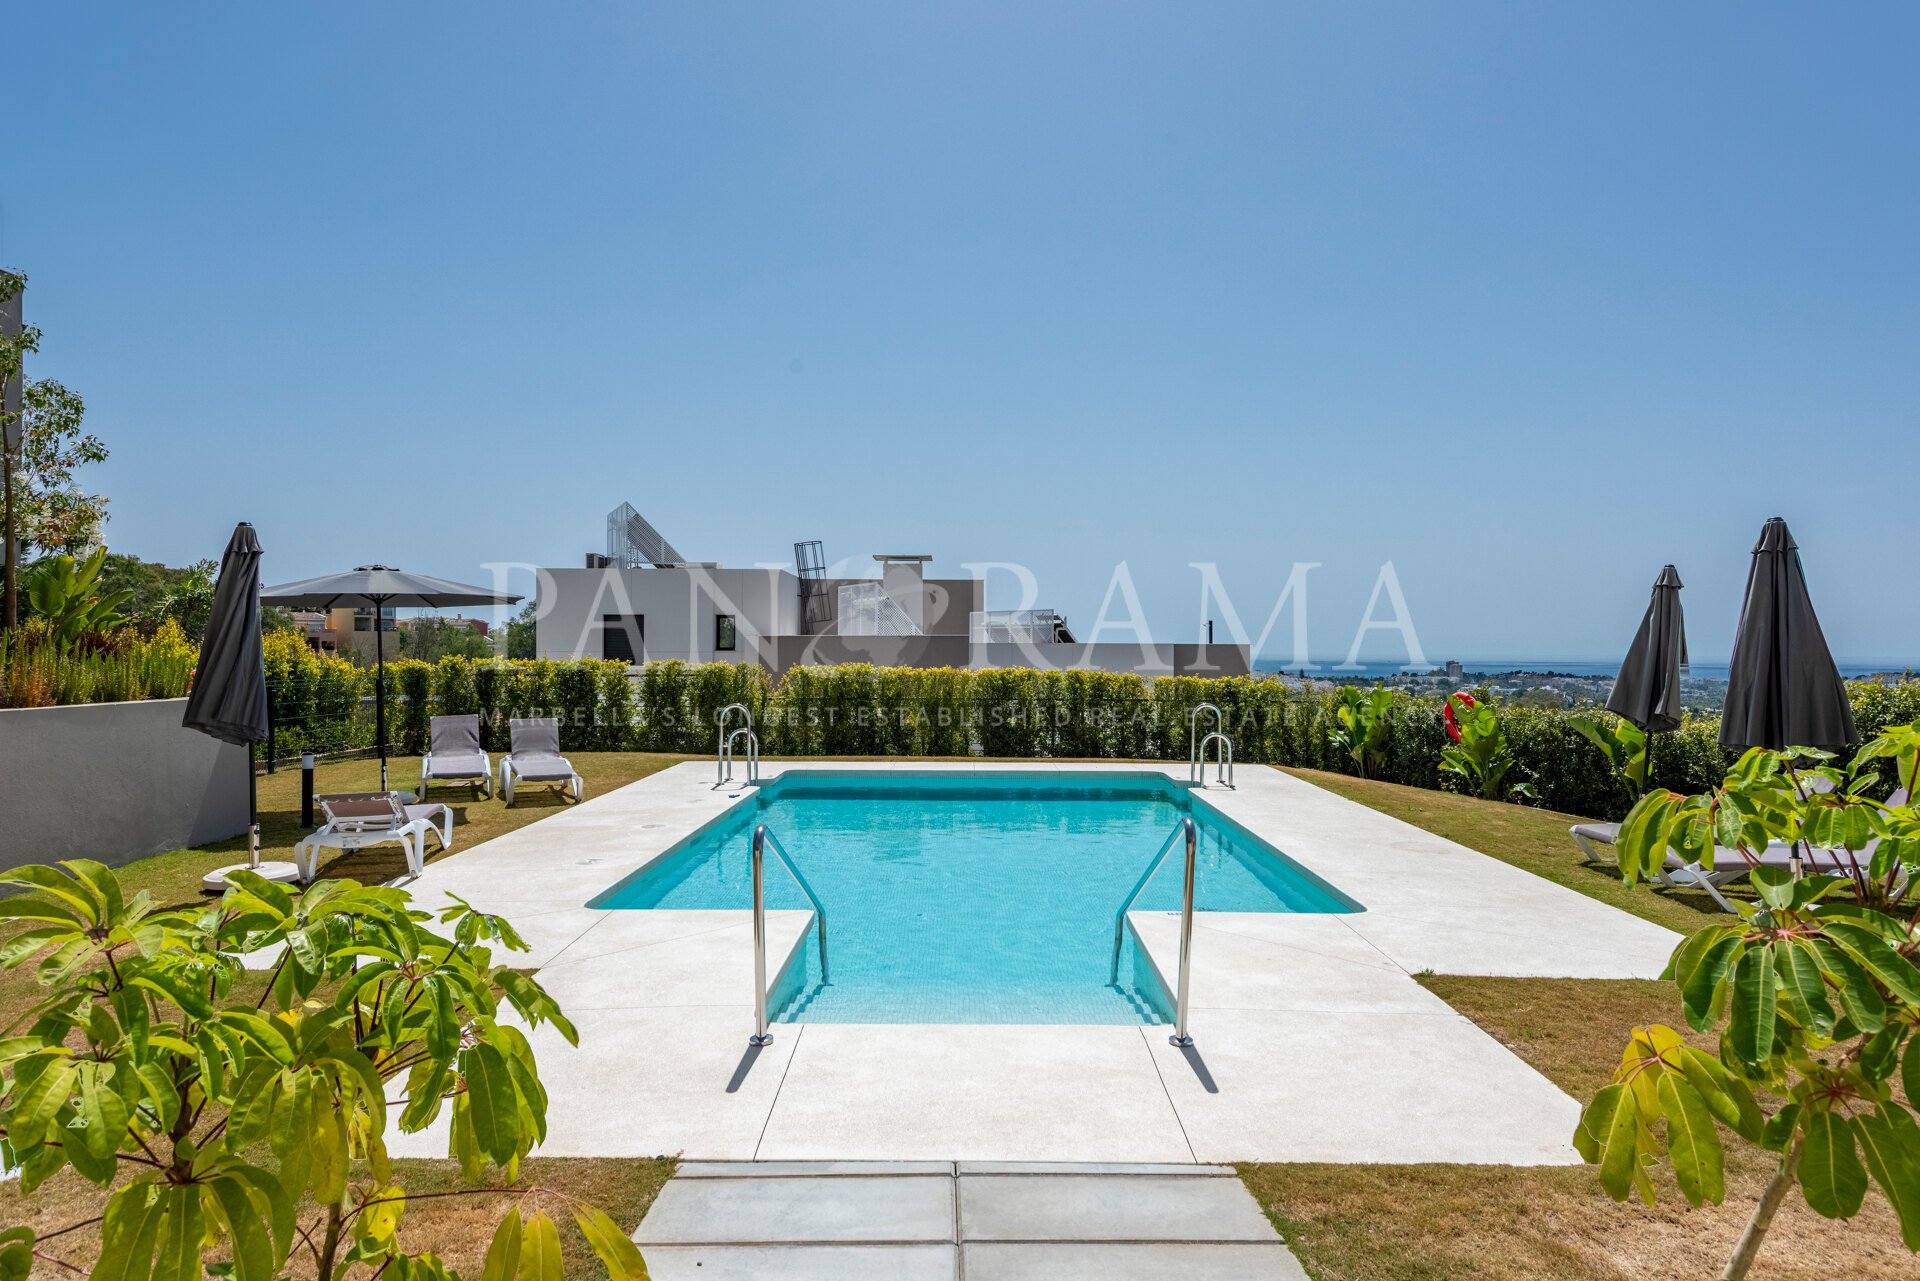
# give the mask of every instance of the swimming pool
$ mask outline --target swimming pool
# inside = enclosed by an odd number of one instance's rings
[[[927,773],[789,771],[588,904],[603,909],[750,909],[750,840],[753,826],[765,823],[816,891],[828,915],[829,982],[821,982],[816,937],[811,931],[769,1000],[777,1021],[884,1023],[1156,1023],[1170,1020],[1170,1001],[1127,932],[1117,983],[1108,983],[1115,912],[1180,819],[1192,815],[1198,830],[1196,910],[1337,913],[1360,907],[1160,773]],[[1183,860],[1177,848],[1141,894],[1134,910],[1179,910]],[[764,865],[768,908],[808,908],[808,901],[775,858]]]

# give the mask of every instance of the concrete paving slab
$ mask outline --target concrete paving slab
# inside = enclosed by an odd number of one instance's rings
[[[740,1004],[750,1007],[753,1001],[753,935],[750,915],[730,912],[666,913],[635,911],[617,913],[591,930],[556,962],[540,970],[538,980],[571,1017],[587,1011],[667,1006]],[[801,942],[813,914],[805,910],[767,913],[767,972],[770,989]]]
[[[529,1033],[549,1095],[547,1140],[538,1151],[541,1156],[673,1156],[729,1160],[751,1159],[802,1029],[783,1029],[772,1045],[755,1051],[745,1043],[753,1027],[750,1006],[623,1009],[581,1019],[581,1046],[572,1048],[548,1026]],[[394,1156],[446,1157],[445,1119],[416,1136],[389,1132],[388,1143]]]
[[[1098,1241],[1271,1242],[1275,1231],[1244,1185],[1237,1180],[1167,1176],[1132,1176],[1065,1175],[1042,1178],[982,1175],[960,1179],[959,1218],[962,1241]]]
[[[1077,1243],[969,1243],[962,1246],[963,1274],[968,1281],[1307,1281],[1307,1274],[1283,1243],[1149,1243],[1127,1244]]]
[[[633,1237],[643,1248],[651,1244],[943,1243],[956,1240],[952,1178],[902,1175],[889,1178],[794,1178],[669,1180]]]
[[[644,1258],[653,1281],[954,1281],[956,1274],[956,1247],[950,1243],[917,1245],[643,1246]]]
[[[1458,1014],[1219,1011],[1195,1011],[1190,1026],[1196,1046],[1184,1051],[1168,1044],[1163,1028],[1142,1030],[1197,1159],[1209,1161],[1578,1164],[1570,1142],[1580,1105],[1472,1023]]]
[[[1435,1014],[1450,1012],[1450,1008],[1336,918],[1280,919],[1262,929],[1252,913],[1197,913],[1193,941],[1191,997],[1194,1008]],[[1180,921],[1178,913],[1129,913],[1129,922],[1168,991],[1175,991],[1178,968]]]
[[[975,1025],[894,1025],[808,1024],[758,1149],[759,1158],[877,1160],[942,1158],[973,1160],[1189,1161],[1193,1157],[1136,1028]]]

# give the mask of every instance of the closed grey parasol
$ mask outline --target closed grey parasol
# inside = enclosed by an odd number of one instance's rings
[[[1755,546],[1729,674],[1729,687],[1720,730],[1720,744],[1734,749],[1806,747],[1838,752],[1860,740],[1844,683],[1832,657],[1811,602],[1797,548],[1783,518],[1768,519]]]
[[[1621,667],[1606,707],[1650,734],[1678,729],[1682,720],[1680,677],[1688,660],[1683,613],[1679,597],[1682,583],[1673,564],[1666,565],[1654,583],[1650,603]]]
[[[260,620],[259,573],[262,549],[250,522],[237,524],[222,557],[214,595],[182,724],[222,741],[246,747],[249,867],[260,868],[256,789],[251,747],[268,736],[268,710]]]

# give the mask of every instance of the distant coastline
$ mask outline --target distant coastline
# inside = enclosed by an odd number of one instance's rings
[[[1591,679],[1617,677],[1619,661],[1600,662],[1565,660],[1497,660],[1460,660],[1464,676],[1490,676],[1520,673],[1545,676],[1558,675]],[[1405,662],[1391,661],[1365,662],[1349,667],[1323,661],[1307,674],[1320,680],[1347,680],[1397,677],[1411,674]],[[1841,661],[1836,664],[1844,677],[1853,678],[1891,673],[1896,675],[1910,670],[1920,672],[1920,660],[1878,660],[1870,661]],[[1688,674],[1694,679],[1724,681],[1729,677],[1729,664],[1725,661],[1691,663]],[[1253,663],[1256,671],[1298,674],[1300,668],[1264,658]],[[1428,670],[1445,670],[1446,659],[1425,668],[1413,668],[1413,673]]]

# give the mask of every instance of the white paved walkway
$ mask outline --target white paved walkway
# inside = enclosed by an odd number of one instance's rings
[[[761,1163],[685,1163],[662,1192],[636,1233],[651,1275],[661,1281],[1032,1281],[1303,1281],[1304,1272],[1231,1168],[1187,1165],[1051,1166],[963,1163]]]
[[[531,962],[581,1030],[578,1050],[545,1031],[534,1035],[551,1099],[547,1155],[678,1155],[698,1159],[1176,1162],[1281,1161],[1572,1163],[1577,1103],[1411,979],[1414,972],[1597,977],[1657,977],[1678,938],[1666,930],[1269,768],[1243,767],[1237,792],[1210,790],[1201,797],[1367,907],[1350,915],[1203,913],[1195,928],[1193,1051],[1176,1050],[1155,1026],[778,1025],[772,1047],[748,1051],[753,1009],[749,912],[594,911],[583,904],[745,797],[713,788],[712,764],[685,764],[432,864],[414,887],[426,906],[448,891],[511,919],[536,947]],[[1135,912],[1131,921],[1151,960],[1171,979],[1178,951],[1174,917]],[[806,912],[770,913],[770,973],[803,937]],[[1050,773],[1185,768],[994,764],[945,769]],[[395,1154],[441,1155],[443,1136],[395,1137]],[[787,768],[940,769],[908,762]]]

